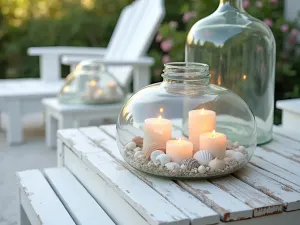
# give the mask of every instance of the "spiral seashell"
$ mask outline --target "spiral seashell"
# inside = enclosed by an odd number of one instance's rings
[[[171,160],[170,156],[169,156],[165,154],[161,154],[156,157],[156,162],[160,162],[158,163],[163,166],[168,163],[172,161]]]
[[[159,154],[164,154],[164,152],[160,150],[156,150],[152,152],[150,156],[151,161],[155,163],[156,163],[156,160],[157,156],[161,155]]]
[[[209,163],[213,158],[212,154],[210,152],[203,150],[196,152],[193,157],[195,159],[202,165],[206,165],[205,166],[209,164]]]
[[[209,163],[209,166],[211,169],[220,170],[224,169],[226,165],[225,164],[224,160],[221,160],[217,158],[216,158]]]
[[[173,171],[177,171],[180,167],[181,166],[177,163],[173,162],[168,162],[170,163],[166,163],[165,165],[168,170]]]
[[[152,152],[156,150],[160,150],[165,153],[166,151],[166,150],[165,146],[162,146],[154,145],[152,146],[147,149],[142,148],[144,149],[141,150],[145,153],[146,159],[149,159]]]
[[[143,145],[143,138],[139,136],[137,136],[133,138],[132,141],[132,142],[136,143],[137,148],[138,147],[142,147]]]
[[[188,170],[191,170],[195,168],[198,168],[200,165],[197,160],[193,158],[188,158],[190,159],[186,159],[182,160],[181,164],[186,166]]]

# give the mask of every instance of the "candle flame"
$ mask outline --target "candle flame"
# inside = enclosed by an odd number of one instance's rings
[[[159,116],[158,119],[161,120],[162,118],[162,116]]]
[[[66,86],[63,88],[63,92],[69,92],[70,90],[70,86]]]
[[[201,113],[202,114],[204,114],[204,108],[202,108]]]
[[[104,92],[100,89],[96,91],[98,92],[97,93],[100,95]]]
[[[181,138],[179,138],[178,141],[179,144],[181,142]]]
[[[243,76],[243,80],[246,80],[247,79],[247,75],[245,73]]]
[[[92,86],[96,86],[97,82],[94,80],[93,80],[89,82],[89,85]]]
[[[160,108],[159,112],[160,110],[160,113],[164,112],[164,109],[162,108]]]
[[[115,87],[116,85],[117,84],[113,81],[110,81],[108,84],[109,87]]]
[[[214,129],[212,132],[212,137],[216,137],[215,136],[216,133]]]
[[[218,75],[217,84],[220,85],[221,85],[221,75]]]

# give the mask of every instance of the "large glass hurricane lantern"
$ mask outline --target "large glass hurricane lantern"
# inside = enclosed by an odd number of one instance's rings
[[[210,84],[209,65],[198,63],[167,63],[162,75],[164,81],[146,87],[135,94],[126,102],[119,115],[117,126],[117,141],[120,152],[126,161],[132,166],[139,170],[155,175],[172,178],[204,178],[222,176],[234,172],[247,164],[253,154],[256,144],[256,123],[253,115],[247,104],[237,95],[225,88]]]
[[[267,142],[271,140],[272,134],[274,103],[274,89],[275,81],[274,77],[275,71],[275,40],[271,31],[267,25],[261,21],[251,16],[243,9],[242,0],[221,0],[218,9],[211,15],[198,21],[191,29],[187,37],[186,46],[186,62],[202,62],[210,65],[212,78],[211,82],[215,84],[221,85],[233,91],[245,100],[255,115],[258,129],[257,134],[259,144]]]
[[[123,90],[111,73],[108,72],[105,65],[94,60],[85,60],[79,64],[73,72],[67,76],[65,84],[58,95],[59,101],[64,104],[93,104],[114,103],[119,102],[123,100],[125,95]]]

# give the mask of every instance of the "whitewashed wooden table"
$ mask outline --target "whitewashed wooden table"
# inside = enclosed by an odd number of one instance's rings
[[[250,164],[243,169],[228,177],[208,180],[186,181],[173,181],[151,176],[135,170],[126,163],[119,152],[115,139],[116,135],[115,125],[63,130],[58,131],[58,165],[67,167],[77,178],[101,206],[116,224],[123,225],[189,225],[227,224],[240,225],[298,225],[300,220],[300,137],[294,136],[290,138],[282,128],[275,127],[273,141],[257,148]]]

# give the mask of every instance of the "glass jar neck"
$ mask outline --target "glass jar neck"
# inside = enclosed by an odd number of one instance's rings
[[[169,63],[165,64],[165,68],[164,68],[162,76],[164,80],[163,81],[164,83],[177,84],[194,85],[192,86],[199,85],[208,85],[209,83],[210,76],[209,71],[209,66],[205,64],[199,63],[192,63],[186,62],[188,63],[182,62],[172,62],[174,63]]]
[[[244,11],[243,4],[243,0],[220,0],[219,6],[217,11],[232,10]]]

